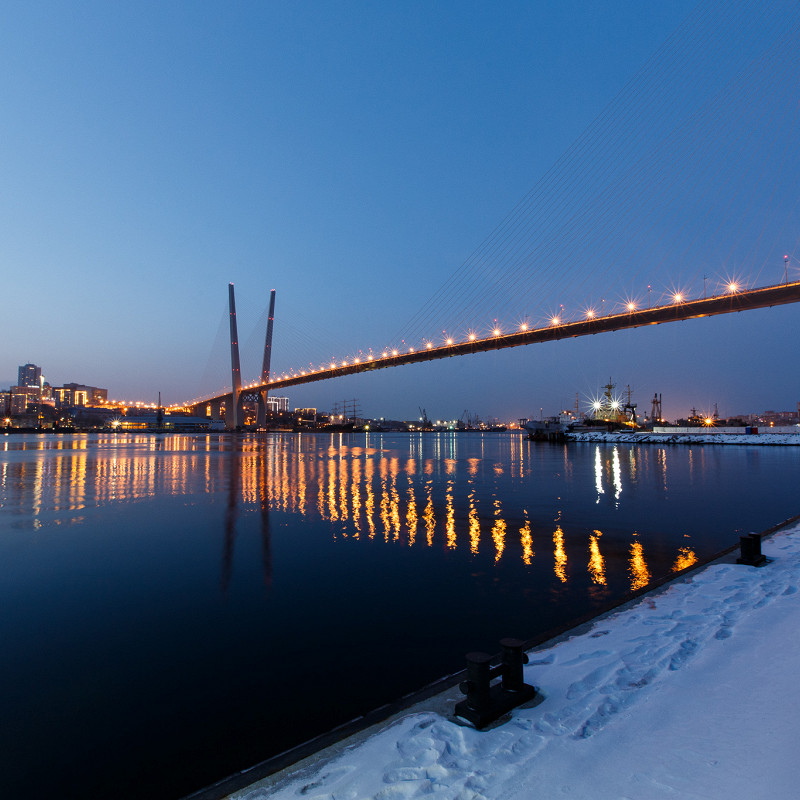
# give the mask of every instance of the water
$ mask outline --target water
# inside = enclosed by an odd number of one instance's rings
[[[237,439],[222,435],[157,436],[131,435],[7,436],[0,439],[0,643],[0,768],[5,796],[49,796],[177,798],[461,668],[467,650],[496,651],[501,637],[532,638],[737,542],[739,533],[763,529],[796,513],[798,458],[795,448],[614,446],[590,444],[555,446],[530,443],[518,434],[293,434]]]

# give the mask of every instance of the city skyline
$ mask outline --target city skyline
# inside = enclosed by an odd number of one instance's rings
[[[11,10],[1,35],[6,69],[0,85],[7,111],[2,256],[10,288],[4,308],[7,332],[0,377],[10,385],[21,361],[43,364],[52,384],[72,377],[109,388],[112,397],[172,403],[219,390],[230,378],[226,336],[228,281],[236,284],[244,379],[256,377],[269,291],[277,289],[274,367],[303,367],[310,351],[323,360],[364,347],[383,347],[470,258],[502,220],[649,62],[697,5],[690,1],[652,9],[620,1],[602,10],[587,2],[556,9],[510,4],[500,9],[451,3],[378,9],[362,3],[267,6],[246,2],[224,12],[207,3],[163,9],[157,3],[109,9],[95,2],[66,9],[52,2]],[[290,391],[292,405],[331,408],[336,399],[358,397],[364,412],[408,419],[420,405],[436,418],[457,418],[463,412],[512,418],[552,413],[598,393],[608,379],[633,388],[641,408],[658,391],[669,419],[718,404],[721,416],[765,408],[794,408],[800,394],[798,380],[788,369],[797,310],[790,306],[475,356],[333,381]],[[796,280],[797,215],[787,214],[771,244],[781,252],[753,265],[763,284],[782,280],[784,250]],[[704,261],[699,272],[712,291],[721,278],[722,268]],[[666,291],[654,268],[660,254],[648,243],[654,293]],[[638,276],[629,291],[649,294],[650,278]],[[609,304],[624,291],[609,278]],[[673,216],[669,238],[688,223]]]

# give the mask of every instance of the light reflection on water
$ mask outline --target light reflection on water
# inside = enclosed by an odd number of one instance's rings
[[[383,542],[424,547],[467,548],[473,556],[490,547],[495,564],[505,557],[516,557],[530,567],[536,558],[550,558],[559,581],[567,584],[570,574],[559,509],[557,522],[548,533],[532,527],[527,506],[504,502],[508,481],[521,482],[532,475],[531,445],[519,436],[509,437],[503,462],[485,460],[474,455],[459,461],[460,438],[454,435],[430,437],[409,437],[402,455],[382,437],[368,436],[363,444],[349,444],[343,435],[334,435],[324,451],[318,450],[319,438],[311,436],[234,440],[219,436],[178,436],[113,435],[94,439],[84,436],[18,440],[5,438],[2,452],[42,451],[50,456],[3,461],[0,476],[0,507],[33,519],[108,504],[143,500],[161,494],[186,495],[227,491],[228,500],[224,573],[229,574],[238,507],[257,506],[330,522],[333,539],[382,538]],[[617,508],[623,501],[624,479],[637,482],[637,471],[648,467],[666,487],[667,451],[662,448],[638,468],[636,450],[593,446],[595,504],[599,504],[608,484]],[[600,528],[586,530],[589,558],[586,568],[593,584],[606,585]],[[644,543],[630,541],[629,589],[640,589],[651,580]],[[674,570],[684,569],[698,560],[693,550],[681,543],[672,556]],[[573,465],[565,448],[560,480],[574,481]],[[506,555],[509,534],[519,536],[512,556]],[[541,544],[542,533],[553,539],[549,556]],[[420,515],[420,508],[425,536],[417,537]],[[235,460],[207,456],[222,453],[236,456]],[[689,451],[690,474],[694,469],[695,453]]]

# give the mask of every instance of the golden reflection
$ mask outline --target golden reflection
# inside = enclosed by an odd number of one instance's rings
[[[693,550],[687,547],[679,548],[677,559],[672,567],[672,571],[676,572],[691,567],[699,560]]]
[[[481,535],[491,534],[494,562],[516,555],[515,541],[507,547],[508,530],[519,532],[519,555],[526,567],[534,564],[533,524],[525,511],[521,526],[503,519],[514,515],[513,508],[497,499],[501,483],[492,483],[502,472],[495,467],[495,456],[488,461],[480,458],[434,460],[422,457],[422,448],[439,449],[443,456],[456,453],[451,438],[413,440],[415,458],[381,447],[348,447],[344,444],[319,451],[303,437],[234,438],[218,435],[157,437],[134,435],[53,439],[44,445],[21,442],[15,450],[52,450],[46,457],[19,461],[5,458],[0,463],[0,504],[16,486],[23,487],[19,507],[44,524],[59,513],[169,494],[186,497],[189,504],[198,492],[230,495],[232,472],[236,473],[236,502],[259,506],[263,512],[280,511],[337,523],[332,535],[374,539],[381,529],[386,542],[413,545],[420,539],[432,547],[438,526],[446,549],[468,548],[472,556],[481,555]],[[594,452],[595,484],[598,494],[604,493],[603,480],[612,482],[617,499],[622,491],[622,460],[618,447],[604,457],[598,446]],[[590,535],[588,571],[593,585],[607,586],[607,566],[601,551],[600,530]],[[652,580],[638,539],[631,544],[628,569],[633,590],[646,585]],[[502,480],[517,479],[519,465],[532,461],[530,444],[511,438],[508,445],[513,464],[506,460]],[[554,573],[563,584],[568,578],[566,539],[558,514],[554,535]],[[672,569],[677,572],[698,562],[696,553],[686,546],[677,551]],[[631,474],[649,472],[648,454],[639,453],[629,461]],[[666,453],[662,447],[649,454],[662,473],[666,476]],[[532,473],[529,463],[524,477]]]
[[[480,537],[480,522],[475,499],[474,486],[468,497],[469,502],[468,519],[468,532],[470,543],[470,552],[477,555],[479,549]]]
[[[402,526],[399,509],[400,503],[399,495],[397,487],[397,482],[399,471],[399,462],[397,458],[393,458],[390,462],[389,482],[390,502],[389,510],[392,529],[392,539],[396,542],[399,538]]]
[[[382,458],[380,462],[380,502],[379,513],[384,535],[384,541],[389,541],[391,534],[391,517],[390,510],[391,500],[389,492],[388,475],[388,467],[386,459]]]
[[[523,526],[520,530],[520,535],[522,550],[522,555],[523,561],[527,566],[531,565],[534,556],[532,535],[531,531],[530,522],[526,517],[525,522]]]
[[[354,538],[360,538],[361,528],[361,461],[357,458],[352,461],[351,473],[352,477],[350,492],[352,511],[352,519],[354,530]]]
[[[328,461],[328,482],[327,501],[328,518],[333,521],[338,520],[337,494],[336,490],[337,488],[336,461],[331,457]]]
[[[631,544],[629,564],[629,570],[631,581],[631,590],[635,591],[646,586],[650,580],[651,576],[646,563],[641,542],[637,540]]]
[[[567,579],[566,573],[567,557],[564,546],[564,534],[559,524],[553,534],[554,548],[554,570],[557,577],[562,583],[566,583]]]
[[[364,472],[365,476],[365,490],[366,494],[365,505],[365,512],[367,520],[368,534],[370,539],[374,538],[376,530],[375,521],[375,500],[373,487],[374,473],[374,461],[370,458],[366,463]]]
[[[309,466],[306,460],[301,457],[298,462],[297,473],[298,477],[297,488],[297,501],[296,508],[301,515],[305,516],[306,512],[306,507],[307,479],[306,475]],[[266,485],[266,480],[262,479],[264,482]]]
[[[452,479],[447,481],[446,498],[446,546],[450,549],[456,549],[456,543],[455,510],[454,508],[453,495],[454,482]]]
[[[339,511],[340,517],[343,521],[349,519],[348,480],[348,460],[340,457],[336,463],[336,467],[339,473],[337,482],[339,489]]]
[[[495,546],[495,563],[499,562],[505,548],[505,541],[507,526],[506,522],[501,517],[502,511],[501,504],[499,499],[494,499],[494,505],[495,519],[492,530],[492,536]]]
[[[432,546],[435,532],[435,517],[433,500],[432,496],[433,484],[433,480],[427,480],[426,489],[427,500],[424,515],[427,542],[428,546]]]
[[[588,566],[589,572],[593,582],[600,585],[606,585],[605,567],[605,563],[599,547],[599,539],[602,534],[600,530],[594,530],[590,537],[590,557]]]
[[[408,499],[407,503],[406,518],[408,529],[408,542],[409,546],[413,546],[416,539],[418,524],[418,520],[416,506],[416,501],[413,486],[410,480],[407,492]]]

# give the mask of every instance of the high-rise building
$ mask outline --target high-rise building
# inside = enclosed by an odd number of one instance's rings
[[[276,413],[290,410],[289,409],[289,397],[275,397],[267,396],[267,407],[266,409],[268,413]]]
[[[31,363],[29,363],[18,367],[18,380],[17,385],[20,387],[37,387],[41,388],[41,377],[42,371],[40,367]]]

